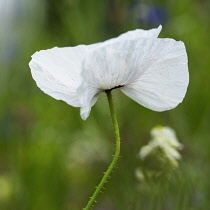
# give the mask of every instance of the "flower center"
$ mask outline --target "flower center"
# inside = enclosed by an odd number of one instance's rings
[[[124,85],[118,85],[112,88],[104,90],[106,91],[111,90],[119,88],[124,87]]]

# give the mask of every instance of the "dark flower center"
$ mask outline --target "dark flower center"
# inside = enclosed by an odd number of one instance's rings
[[[117,86],[116,86],[112,88],[106,90],[104,91],[108,91],[119,88],[124,87],[124,85],[119,85]]]

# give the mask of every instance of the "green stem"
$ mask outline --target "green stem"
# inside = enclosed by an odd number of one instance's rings
[[[114,156],[112,161],[106,172],[105,172],[103,177],[98,186],[97,186],[95,191],[93,195],[89,201],[87,205],[84,209],[85,210],[90,210],[93,206],[93,205],[96,201],[96,199],[98,195],[102,189],[105,183],[106,183],[109,176],[116,164],[118,160],[120,153],[120,137],[118,124],[113,101],[112,97],[111,90],[106,90],[108,91],[105,91],[107,95],[110,109],[112,121],[114,128],[116,140],[116,148]]]

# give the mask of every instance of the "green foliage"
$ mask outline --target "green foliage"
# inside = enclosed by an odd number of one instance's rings
[[[31,77],[28,65],[31,56],[35,51],[51,48],[55,46],[73,46],[79,44],[88,44],[104,40],[135,28],[149,28],[157,26],[150,23],[133,21],[128,11],[132,5],[131,0],[116,1],[83,0],[41,1],[31,1],[23,0],[18,6],[14,4],[15,9],[11,10],[11,17],[2,24],[3,35],[0,34],[0,137],[0,209],[7,210],[33,210],[37,209],[44,210],[80,210],[84,207],[98,182],[111,160],[111,155],[103,155],[107,158],[90,158],[75,165],[69,158],[72,147],[77,140],[85,136],[84,141],[91,142],[91,140],[102,142],[109,154],[109,148],[114,146],[114,136],[107,102],[104,94],[93,108],[90,116],[86,122],[81,121],[78,108],[74,108],[61,101],[57,101],[51,98],[38,89]],[[210,17],[209,9],[210,5],[209,1],[186,1],[163,1],[146,1],[152,4],[159,5],[168,12],[167,21],[163,26],[161,37],[171,37],[182,41],[186,44],[189,60],[190,82],[187,95],[183,103],[173,110],[162,113],[153,112],[140,106],[117,90],[113,91],[120,128],[122,141],[121,157],[112,177],[105,187],[104,194],[99,196],[99,202],[94,209],[125,210],[145,210],[149,209],[192,210],[209,209],[209,203],[210,185],[208,180],[210,171],[209,126],[210,107],[209,88],[208,84],[210,79],[209,69],[210,63],[209,37],[210,31],[209,23]],[[167,125],[175,129],[180,141],[184,146],[180,168],[173,176],[172,181],[161,184],[146,185],[139,183],[135,176],[135,170],[138,165],[137,154],[141,146],[147,144],[150,129],[157,124]],[[97,157],[97,153],[91,153],[92,157]],[[78,155],[83,154],[78,148]],[[87,129],[92,131],[86,134]]]

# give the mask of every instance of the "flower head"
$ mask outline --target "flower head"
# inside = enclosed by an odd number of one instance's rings
[[[183,147],[183,145],[177,140],[176,135],[173,129],[169,127],[163,126],[155,126],[151,131],[152,140],[146,145],[142,147],[141,148],[139,152],[138,156],[141,161],[141,170],[139,167],[136,172],[136,174],[139,180],[140,176],[140,172],[142,172],[146,178],[152,178],[156,177],[157,178],[161,176],[163,177],[167,177],[171,175],[174,170],[179,166],[179,162],[177,162],[181,159],[181,155],[179,152]]]
[[[163,39],[157,38],[162,28],[160,25],[157,29],[143,30],[139,29],[125,33],[116,38],[111,39],[104,42],[88,45],[79,45],[75,47],[57,48],[57,47],[47,50],[42,50],[33,54],[30,64],[32,75],[39,88],[46,93],[56,99],[62,100],[75,107],[81,107],[81,117],[85,120],[89,115],[91,108],[97,100],[99,93],[116,88],[120,88],[122,92],[135,101],[145,107],[155,111],[163,111],[171,109],[177,106],[183,99],[186,93],[189,80],[186,49],[183,42],[170,39]]]
[[[182,149],[183,147],[183,146],[178,140],[176,136],[176,135],[175,131],[171,128],[167,126],[162,126],[158,125],[160,126],[156,126],[151,130],[151,134],[152,138],[160,141],[165,142],[165,144],[167,144],[172,147],[176,149]]]
[[[139,153],[140,158],[143,160],[151,153],[152,153],[160,148],[161,148],[161,150],[167,158],[173,160],[177,160],[181,159],[181,156],[177,150],[181,150],[183,147],[183,146],[178,140],[176,136],[175,131],[171,128],[167,126],[156,126],[151,130],[151,134],[152,140],[146,145],[142,147]]]

